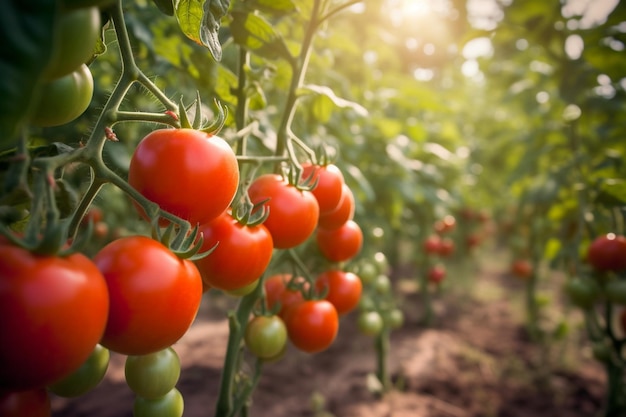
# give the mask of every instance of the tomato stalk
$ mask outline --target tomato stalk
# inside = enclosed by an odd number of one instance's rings
[[[380,383],[381,383],[383,392],[387,392],[391,387],[391,381],[387,364],[387,359],[389,355],[390,347],[390,329],[386,327],[375,337],[376,365],[376,375]]]

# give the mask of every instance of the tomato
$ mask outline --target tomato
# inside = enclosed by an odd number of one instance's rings
[[[626,269],[626,237],[612,233],[609,233],[605,235],[597,237],[589,246],[587,254],[587,261],[595,270],[604,272],[608,271],[619,272]]]
[[[446,270],[444,265],[440,264],[431,267],[428,272],[427,275],[428,280],[433,283],[438,284],[446,277]]]
[[[210,286],[218,289],[230,291],[242,288],[251,284],[261,276],[269,264],[273,251],[273,243],[271,234],[263,224],[252,226],[242,224],[226,212],[209,223],[200,226],[199,231],[204,237],[201,251],[207,251],[217,244],[216,248],[208,255],[195,261],[204,281]]]
[[[30,116],[30,121],[33,125],[43,127],[56,126],[68,123],[79,117],[88,107],[92,99],[94,89],[93,78],[91,72],[87,66],[83,64],[73,72],[46,82],[39,87],[38,96],[36,100]]]
[[[600,296],[600,287],[594,280],[581,277],[573,277],[566,282],[565,287],[565,292],[573,304],[578,307],[584,309],[591,309]],[[620,293],[626,295],[623,291]]]
[[[61,77],[73,72],[83,64],[87,63],[93,56],[98,38],[101,32],[101,15],[98,7],[86,7],[69,10],[58,11],[54,26],[54,44],[51,58],[44,72],[43,76],[46,80],[50,80]]]
[[[89,357],[76,371],[60,380],[48,386],[49,391],[59,396],[66,397],[76,397],[82,395],[96,387],[103,380],[109,364],[110,354],[109,350],[98,344]]]
[[[456,224],[456,220],[454,216],[450,215],[446,215],[443,219],[435,221],[434,228],[437,233],[446,233],[450,232],[455,229]]]
[[[65,257],[35,255],[22,248],[3,242],[0,246],[0,341],[0,387],[8,389],[26,389],[44,386],[68,375],[76,370],[86,361],[101,338],[105,328],[109,307],[109,300],[106,283],[103,276],[91,260],[79,252]]]
[[[246,328],[244,338],[246,346],[253,355],[262,359],[270,359],[275,357],[281,353],[285,348],[287,341],[287,329],[282,319],[278,316],[257,316],[251,319]]]
[[[195,318],[199,307],[202,295],[202,281],[199,271],[191,261],[180,259],[160,242],[143,236],[128,236],[113,241],[105,246],[96,254],[94,261],[104,276],[108,285],[111,303],[111,308],[105,332],[101,344],[113,351],[128,355],[143,355],[167,348],[176,342],[187,330]]]
[[[374,336],[380,334],[384,327],[384,323],[382,318],[380,314],[376,311],[364,311],[359,314],[357,321],[357,326],[360,332],[368,336]]]
[[[302,293],[299,289],[287,287],[291,278],[291,274],[276,274],[265,279],[264,286],[267,306],[272,312],[278,303],[280,307],[276,313],[281,317],[283,317],[289,307],[305,300]],[[298,281],[300,281],[300,285],[304,285],[304,278],[296,279]]]
[[[129,387],[137,396],[149,399],[156,399],[164,396],[174,388],[179,379],[181,370],[180,361],[176,351],[170,347],[165,349],[145,355],[131,355],[126,358],[125,365],[125,378]]]
[[[388,274],[390,270],[390,265],[388,260],[386,256],[383,252],[377,252],[373,255],[372,260],[377,267],[380,274]]]
[[[426,253],[429,254],[438,254],[440,250],[441,242],[441,238],[438,234],[435,234],[428,236],[425,240],[423,244],[423,248]]]
[[[290,184],[279,175],[273,174],[264,174],[254,180],[248,189],[248,193],[252,203],[257,204],[264,200],[269,199],[264,205],[269,209],[269,215],[263,224],[267,227],[271,234],[275,248],[284,249],[295,247],[307,240],[314,233],[319,217],[319,207],[316,199],[310,191],[301,190]]]
[[[605,286],[606,299],[611,302],[622,305],[626,305],[626,282],[623,278],[619,278],[614,280],[608,281]],[[588,280],[588,285],[594,288],[598,287],[598,284],[594,281]],[[598,288],[595,292],[599,292]]]
[[[285,322],[287,329],[289,339],[295,347],[302,351],[310,353],[314,353],[322,351],[328,348],[333,342],[337,336],[339,325],[339,317],[336,309],[328,300],[308,300],[294,305],[289,308],[285,316]]]
[[[234,152],[227,142],[217,136],[212,136],[199,130],[184,129],[162,129],[151,132],[140,141],[131,158],[128,176],[128,182],[144,196],[157,204],[164,210],[187,220],[194,225],[208,223],[227,210],[231,203],[237,190],[239,179],[238,163]],[[141,209],[140,214],[145,215]]]
[[[388,276],[384,274],[379,274],[376,278],[374,285],[375,291],[380,294],[388,294],[391,290],[391,282]]]
[[[343,195],[343,190],[344,178],[342,173],[336,165],[331,164],[320,166],[309,164],[303,164],[304,171],[302,175],[304,179],[310,179],[317,182],[316,186],[313,188],[312,192],[318,202],[320,214],[330,212],[337,209]]]
[[[438,252],[439,256],[443,257],[447,257],[453,254],[455,250],[455,245],[454,241],[450,238],[442,238],[439,245]]]
[[[5,417],[51,417],[51,408],[50,399],[47,391],[43,388],[34,388],[29,390],[11,392],[11,391],[4,392],[0,390],[0,416]]]
[[[376,302],[373,297],[369,296],[367,293],[363,293],[361,297],[360,298],[358,306],[359,310],[364,311],[368,311],[375,310],[376,308]]]
[[[519,258],[521,259],[515,259],[511,264],[510,271],[513,276],[524,279],[530,278],[533,272],[533,266],[528,260]]]
[[[375,279],[378,274],[378,270],[376,266],[370,260],[365,260],[360,263],[356,272],[363,283],[367,285],[373,283]]]
[[[387,312],[384,316],[384,321],[387,326],[392,329],[396,329],[401,327],[404,323],[404,313],[399,308],[394,308]]]
[[[339,315],[345,314],[357,307],[362,293],[362,283],[358,276],[353,273],[332,269],[319,274],[316,280],[315,285],[318,292],[328,291],[324,298],[333,304]]]
[[[325,258],[333,262],[341,262],[349,260],[358,255],[361,250],[363,243],[363,234],[361,229],[357,223],[350,219],[342,226],[336,229],[330,230],[317,228],[316,239],[318,247]]]
[[[180,417],[183,415],[184,407],[184,402],[182,394],[175,388],[174,388],[163,396],[155,399],[149,399],[141,397],[136,397],[133,406],[133,417]]]
[[[335,229],[341,226],[348,221],[353,219],[355,212],[355,201],[354,194],[345,182],[342,186],[342,196],[338,205],[335,209],[325,212],[320,212],[318,223],[318,228],[329,229]]]

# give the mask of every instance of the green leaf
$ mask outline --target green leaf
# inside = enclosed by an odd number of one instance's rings
[[[293,59],[281,35],[275,31],[273,26],[261,16],[244,12],[232,12],[233,20],[230,24],[230,28],[235,42],[240,45],[260,56],[269,59],[275,59],[282,58],[288,61],[292,61]]]
[[[220,61],[222,56],[222,50],[218,35],[220,26],[221,19],[226,15],[230,4],[230,0],[179,0],[176,6],[175,14],[181,29],[188,38],[199,44],[207,47],[216,61]]]
[[[597,197],[596,202],[602,204],[606,206],[622,206],[626,204],[626,181],[619,179],[608,179],[601,187],[600,192]]]
[[[56,4],[55,0],[31,0],[26,2],[22,0],[9,0],[4,2],[0,16],[0,36],[1,40],[0,49],[0,148],[5,149],[12,145],[19,130],[27,121],[27,114],[36,93],[37,81],[51,55],[53,44],[53,25],[55,16]]]
[[[246,3],[250,8],[275,15],[285,15],[293,13],[298,9],[292,0],[251,0]]]
[[[327,99],[331,103],[340,108],[348,108],[354,110],[359,116],[366,117],[368,114],[368,110],[360,104],[338,97],[330,87],[317,85],[307,84],[309,85],[302,86],[298,91],[298,95],[303,96],[313,94]]]

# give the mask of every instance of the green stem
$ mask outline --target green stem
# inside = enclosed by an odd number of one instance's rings
[[[430,291],[429,285],[428,272],[430,265],[430,261],[427,257],[421,272],[419,276],[420,292],[424,308],[423,324],[428,327],[432,325],[434,320],[434,313],[432,305],[432,297]]]
[[[611,361],[607,361],[605,368],[607,376],[607,394],[603,417],[624,417],[626,404],[625,405],[624,390],[624,368],[614,366]]]
[[[390,344],[390,331],[386,327],[375,339],[376,363],[376,375],[383,388],[383,392],[387,392],[391,386],[391,379],[388,371],[387,360],[389,354]]]
[[[239,64],[238,83],[235,95],[237,98],[237,105],[235,115],[235,122],[237,130],[240,131],[245,128],[248,117],[248,110],[249,98],[246,93],[247,75],[247,70],[250,65],[250,57],[249,53],[245,48],[241,47],[239,50]],[[248,134],[244,134],[238,139],[237,154],[242,156],[247,154],[247,140]]]

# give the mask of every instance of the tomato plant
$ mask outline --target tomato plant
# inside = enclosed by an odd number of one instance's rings
[[[287,342],[287,329],[282,319],[278,315],[272,316],[256,316],[248,322],[245,332],[245,343],[250,352],[257,357],[263,359],[269,359],[274,358],[284,350]]]
[[[181,367],[178,355],[173,348],[169,347],[162,350],[144,355],[130,355],[126,358],[124,371],[126,381],[131,390],[138,396],[147,399],[156,399],[164,396],[174,388],[180,376]]]
[[[355,199],[352,191],[345,182],[342,186],[342,196],[338,205],[335,209],[324,212],[320,212],[318,223],[318,227],[329,230],[339,228],[348,221],[353,219],[355,212]]]
[[[3,417],[51,417],[51,407],[49,395],[45,388],[33,388],[28,390],[14,391],[0,391],[0,415]]]
[[[318,228],[316,234],[316,242],[321,252],[325,258],[333,262],[340,262],[347,261],[358,255],[361,250],[363,243],[363,234],[359,225],[354,220],[349,220],[343,225],[336,229],[327,230],[327,229]]]
[[[294,346],[300,350],[309,353],[314,353],[322,351],[328,348],[333,342],[337,335],[339,327],[339,316],[333,304],[326,300],[307,300],[290,307],[286,313],[285,320],[289,339]]]
[[[333,164],[323,165],[319,166],[308,163],[303,165],[303,171],[302,176],[307,180],[317,185],[311,190],[318,203],[320,215],[331,212],[337,209],[343,196],[343,190],[344,178],[339,168]]]
[[[271,234],[263,224],[249,226],[241,223],[226,212],[212,221],[201,226],[199,230],[204,238],[201,250],[206,251],[217,245],[209,255],[195,261],[205,283],[214,288],[230,291],[236,290],[247,286],[258,280],[269,264],[273,251],[273,243]]]
[[[33,125],[46,127],[51,126],[56,126],[68,123],[80,116],[88,107],[92,99],[94,88],[93,77],[90,70],[86,65],[82,64],[74,71],[61,77],[50,80],[42,84],[39,88],[39,94],[30,115],[30,121]]]
[[[587,256],[587,260],[594,269],[604,272],[609,271],[618,272],[626,269],[626,237],[612,233],[595,238],[588,248]]]
[[[7,342],[0,343],[0,387],[8,389],[26,389],[40,387],[54,382],[74,372],[86,361],[103,335],[109,310],[109,297],[106,283],[102,275],[91,260],[79,253],[63,257],[51,255],[47,256],[34,254],[25,249],[3,242],[0,246],[0,332],[0,339]]]
[[[360,279],[355,273],[332,269],[324,272],[318,275],[315,283],[317,291],[321,293],[326,292],[325,299],[329,301],[335,308],[340,316],[353,310],[359,303],[362,291],[362,284]]]
[[[131,158],[128,174],[128,183],[147,198],[156,203],[163,209],[186,220],[195,225],[209,222],[227,210],[233,200],[238,187],[239,177],[238,162],[230,145],[224,139],[193,129],[184,128],[180,129],[161,129],[153,131],[144,137],[137,146]]]
[[[192,261],[180,259],[160,242],[143,236],[129,236],[120,238],[106,245],[96,254],[94,261],[104,276],[109,290],[111,306],[105,332],[102,338],[101,344],[113,351],[128,355],[143,355],[167,348],[177,341],[187,330],[195,318],[200,304],[202,293],[202,280],[198,270]]]
[[[319,207],[316,199],[310,191],[302,190],[291,184],[281,176],[276,174],[264,174],[254,180],[247,191],[253,204],[258,204],[269,198],[269,200],[263,205],[269,209],[269,215],[263,223],[267,228],[272,236],[274,247],[280,249],[285,249],[297,246],[304,242],[313,234],[319,219]]]
[[[49,391],[59,396],[66,397],[76,397],[84,394],[97,386],[103,379],[108,368],[110,356],[110,351],[98,343],[89,357],[78,369],[71,374],[59,380],[48,386]]]

